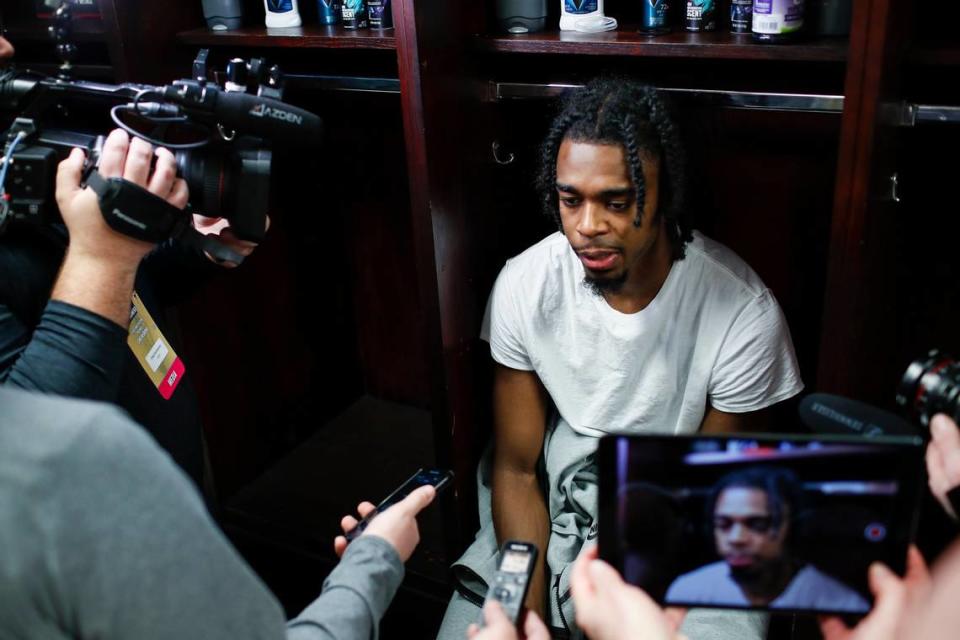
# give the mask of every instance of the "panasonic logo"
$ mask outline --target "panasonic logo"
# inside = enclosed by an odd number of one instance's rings
[[[260,104],[253,108],[250,112],[251,115],[258,117],[266,117],[284,121],[300,125],[303,121],[303,117],[290,112]]]
[[[120,211],[118,209],[114,209],[112,212],[114,216],[133,226],[143,230],[147,228],[145,224],[130,217],[124,214]]]

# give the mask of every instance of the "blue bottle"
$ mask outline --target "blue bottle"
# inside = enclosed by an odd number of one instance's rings
[[[639,31],[649,34],[658,34],[670,32],[669,16],[669,3],[665,0],[643,0],[642,5],[642,13]]]
[[[341,8],[339,0],[317,0],[318,16],[318,20],[320,25],[334,25],[339,23],[341,18]]]

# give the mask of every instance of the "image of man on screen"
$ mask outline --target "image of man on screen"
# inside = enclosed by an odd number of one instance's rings
[[[853,612],[867,612],[869,603],[854,590],[796,557],[791,548],[794,523],[802,503],[802,489],[794,473],[786,469],[773,467],[751,467],[727,474],[715,484],[707,501],[707,512],[712,524],[714,544],[720,560],[679,576],[667,590],[667,603],[708,604],[726,606],[764,606],[772,608],[813,609]]]

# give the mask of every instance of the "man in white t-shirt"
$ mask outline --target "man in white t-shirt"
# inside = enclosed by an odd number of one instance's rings
[[[596,537],[596,472],[592,460],[598,437],[606,433],[675,433],[744,431],[758,426],[759,411],[800,392],[802,386],[788,329],[776,300],[756,274],[730,250],[690,230],[686,218],[684,153],[674,124],[657,91],[622,79],[598,80],[570,94],[546,137],[538,182],[545,210],[561,229],[506,263],[490,296],[482,331],[494,361],[494,452],[480,465],[480,529],[476,541],[453,567],[458,587],[442,625],[440,638],[462,638],[467,623],[478,620],[482,598],[495,567],[499,543],[512,538],[534,542],[542,551],[526,604],[556,629],[573,629],[567,565],[577,557],[585,541]],[[727,637],[759,636],[763,631],[739,628]]]
[[[680,576],[669,587],[665,599],[668,604],[690,605],[753,606],[788,609],[828,610],[865,615],[871,607],[865,598],[852,588],[796,557],[791,543],[795,528],[793,523],[801,509],[802,491],[799,481],[791,471],[776,467],[751,466],[728,474],[717,482],[708,501],[716,552],[722,559]]]

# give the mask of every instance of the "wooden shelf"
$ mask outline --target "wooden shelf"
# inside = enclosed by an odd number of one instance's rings
[[[914,64],[933,66],[956,66],[960,65],[960,43],[954,42],[923,42],[911,48],[907,54],[907,60]]]
[[[848,45],[847,39],[825,39],[805,41],[794,44],[755,44],[748,34],[740,35],[719,31],[703,33],[691,33],[678,31],[656,36],[648,36],[637,31],[635,26],[626,25],[615,31],[596,33],[561,32],[559,31],[520,35],[486,35],[477,37],[476,46],[480,51],[511,53],[621,56],[760,60],[842,62],[846,60]]]
[[[48,41],[54,45],[47,29],[53,21],[36,19],[32,20],[13,22],[7,26],[5,35],[15,46],[20,42],[27,42]],[[106,33],[102,21],[95,18],[88,19],[74,19],[71,24],[73,41],[80,43],[89,42],[101,42],[105,40]]]
[[[362,29],[354,30],[345,29],[341,26],[310,25],[302,27],[278,29],[268,29],[261,27],[254,27],[225,31],[215,31],[203,28],[179,33],[177,39],[185,44],[207,46],[234,46],[257,47],[354,49],[381,50],[395,50],[396,40],[393,30]]]

